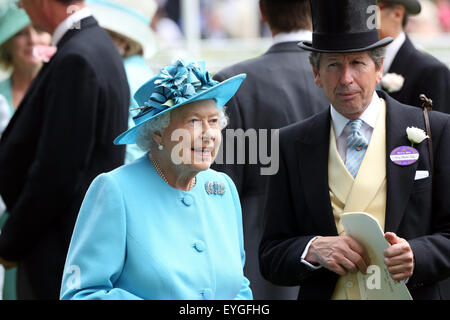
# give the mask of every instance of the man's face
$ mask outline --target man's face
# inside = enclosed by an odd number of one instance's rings
[[[33,23],[33,24],[42,29],[48,31],[46,28],[45,17],[43,10],[43,5],[42,1],[38,0],[19,0],[18,5],[19,7],[24,9],[27,13]]]
[[[395,38],[402,29],[402,24],[403,18],[405,14],[405,9],[402,5],[398,5],[392,6],[379,1],[378,6],[380,10],[380,28],[378,31],[380,40],[386,37],[390,36]]]
[[[326,96],[331,103],[338,112],[349,119],[357,119],[365,110],[371,102],[376,85],[382,80],[382,66],[377,70],[376,66],[374,62],[367,51],[355,53],[325,53],[321,55],[320,66],[319,70],[313,69],[316,84],[319,88],[323,88]]]

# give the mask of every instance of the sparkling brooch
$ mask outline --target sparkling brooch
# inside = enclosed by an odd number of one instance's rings
[[[209,181],[205,183],[205,189],[208,194],[223,195],[225,192],[225,187],[223,183],[219,182],[218,182]]]

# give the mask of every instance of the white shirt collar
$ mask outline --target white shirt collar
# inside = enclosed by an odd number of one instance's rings
[[[308,30],[300,30],[288,33],[284,33],[284,32],[276,34],[273,38],[273,44],[275,44],[283,42],[288,42],[299,41],[297,42],[304,41],[312,41],[312,32]]]
[[[381,101],[375,90],[374,94],[371,102],[367,108],[364,112],[359,118],[364,121],[364,123],[372,128],[376,128],[375,127],[377,120],[381,107]],[[333,123],[336,138],[340,137],[344,130],[347,124],[350,120],[342,115],[331,105],[331,116]]]
[[[406,34],[402,31],[394,40],[391,44],[388,45],[386,49],[386,53],[384,61],[383,72],[384,74],[387,73],[392,64],[395,57],[406,39]]]
[[[92,14],[90,9],[86,7],[79,10],[69,16],[59,24],[57,28],[55,30],[52,37],[52,46],[56,46],[66,33],[68,31],[73,28],[77,28],[75,24],[79,22],[85,18],[91,16]]]

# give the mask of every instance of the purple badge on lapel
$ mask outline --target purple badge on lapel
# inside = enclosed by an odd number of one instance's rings
[[[419,157],[419,153],[415,148],[407,146],[401,146],[397,148],[396,148],[391,152],[390,157],[391,161],[398,165],[403,166],[408,166],[418,161]]]

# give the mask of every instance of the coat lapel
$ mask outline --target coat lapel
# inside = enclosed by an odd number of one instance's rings
[[[96,19],[92,16],[88,16],[80,21],[80,25],[79,28],[72,28],[67,31],[58,43],[57,47],[59,51],[65,44],[69,40],[75,35],[79,32],[85,29],[93,27],[98,25],[98,23]]]
[[[330,124],[331,118],[329,109],[318,114],[311,122],[308,133],[297,141],[296,148],[300,177],[303,185],[301,186],[305,193],[308,208],[316,225],[316,230],[321,230],[324,235],[337,235],[337,231],[331,206],[328,182],[328,160],[329,142]]]
[[[387,73],[395,73],[404,76],[408,71],[411,66],[411,60],[410,56],[413,54],[415,49],[411,41],[407,36],[405,41],[396,55]],[[403,93],[403,88],[408,85],[408,81],[412,81],[406,77],[405,82],[402,89],[396,92],[389,93],[391,97],[397,100],[401,100]]]
[[[26,108],[30,108],[34,105],[30,99],[34,96],[37,89],[42,79],[48,70],[48,66],[51,62],[45,63],[31,83],[24,96],[24,97],[14,113],[8,124],[7,128],[3,132],[1,141],[6,140],[15,124],[16,120],[22,112],[32,112],[28,110],[23,111],[24,107]]]
[[[385,231],[396,232],[405,213],[406,208],[414,182],[415,174],[418,165],[418,161],[410,166],[401,166],[397,165],[390,160],[390,153],[397,147],[405,145],[411,145],[407,138],[406,131],[406,127],[417,125],[409,113],[402,112],[402,108],[395,108],[399,103],[391,98],[383,92],[378,92],[379,96],[386,100],[387,107],[386,114],[386,163],[387,185],[387,197],[386,214]]]
[[[408,37],[406,37],[405,41],[402,46],[401,46],[390,67],[387,73],[396,73],[401,74],[405,72],[410,67],[409,62],[409,56],[414,53],[414,49],[415,49],[412,43]]]

